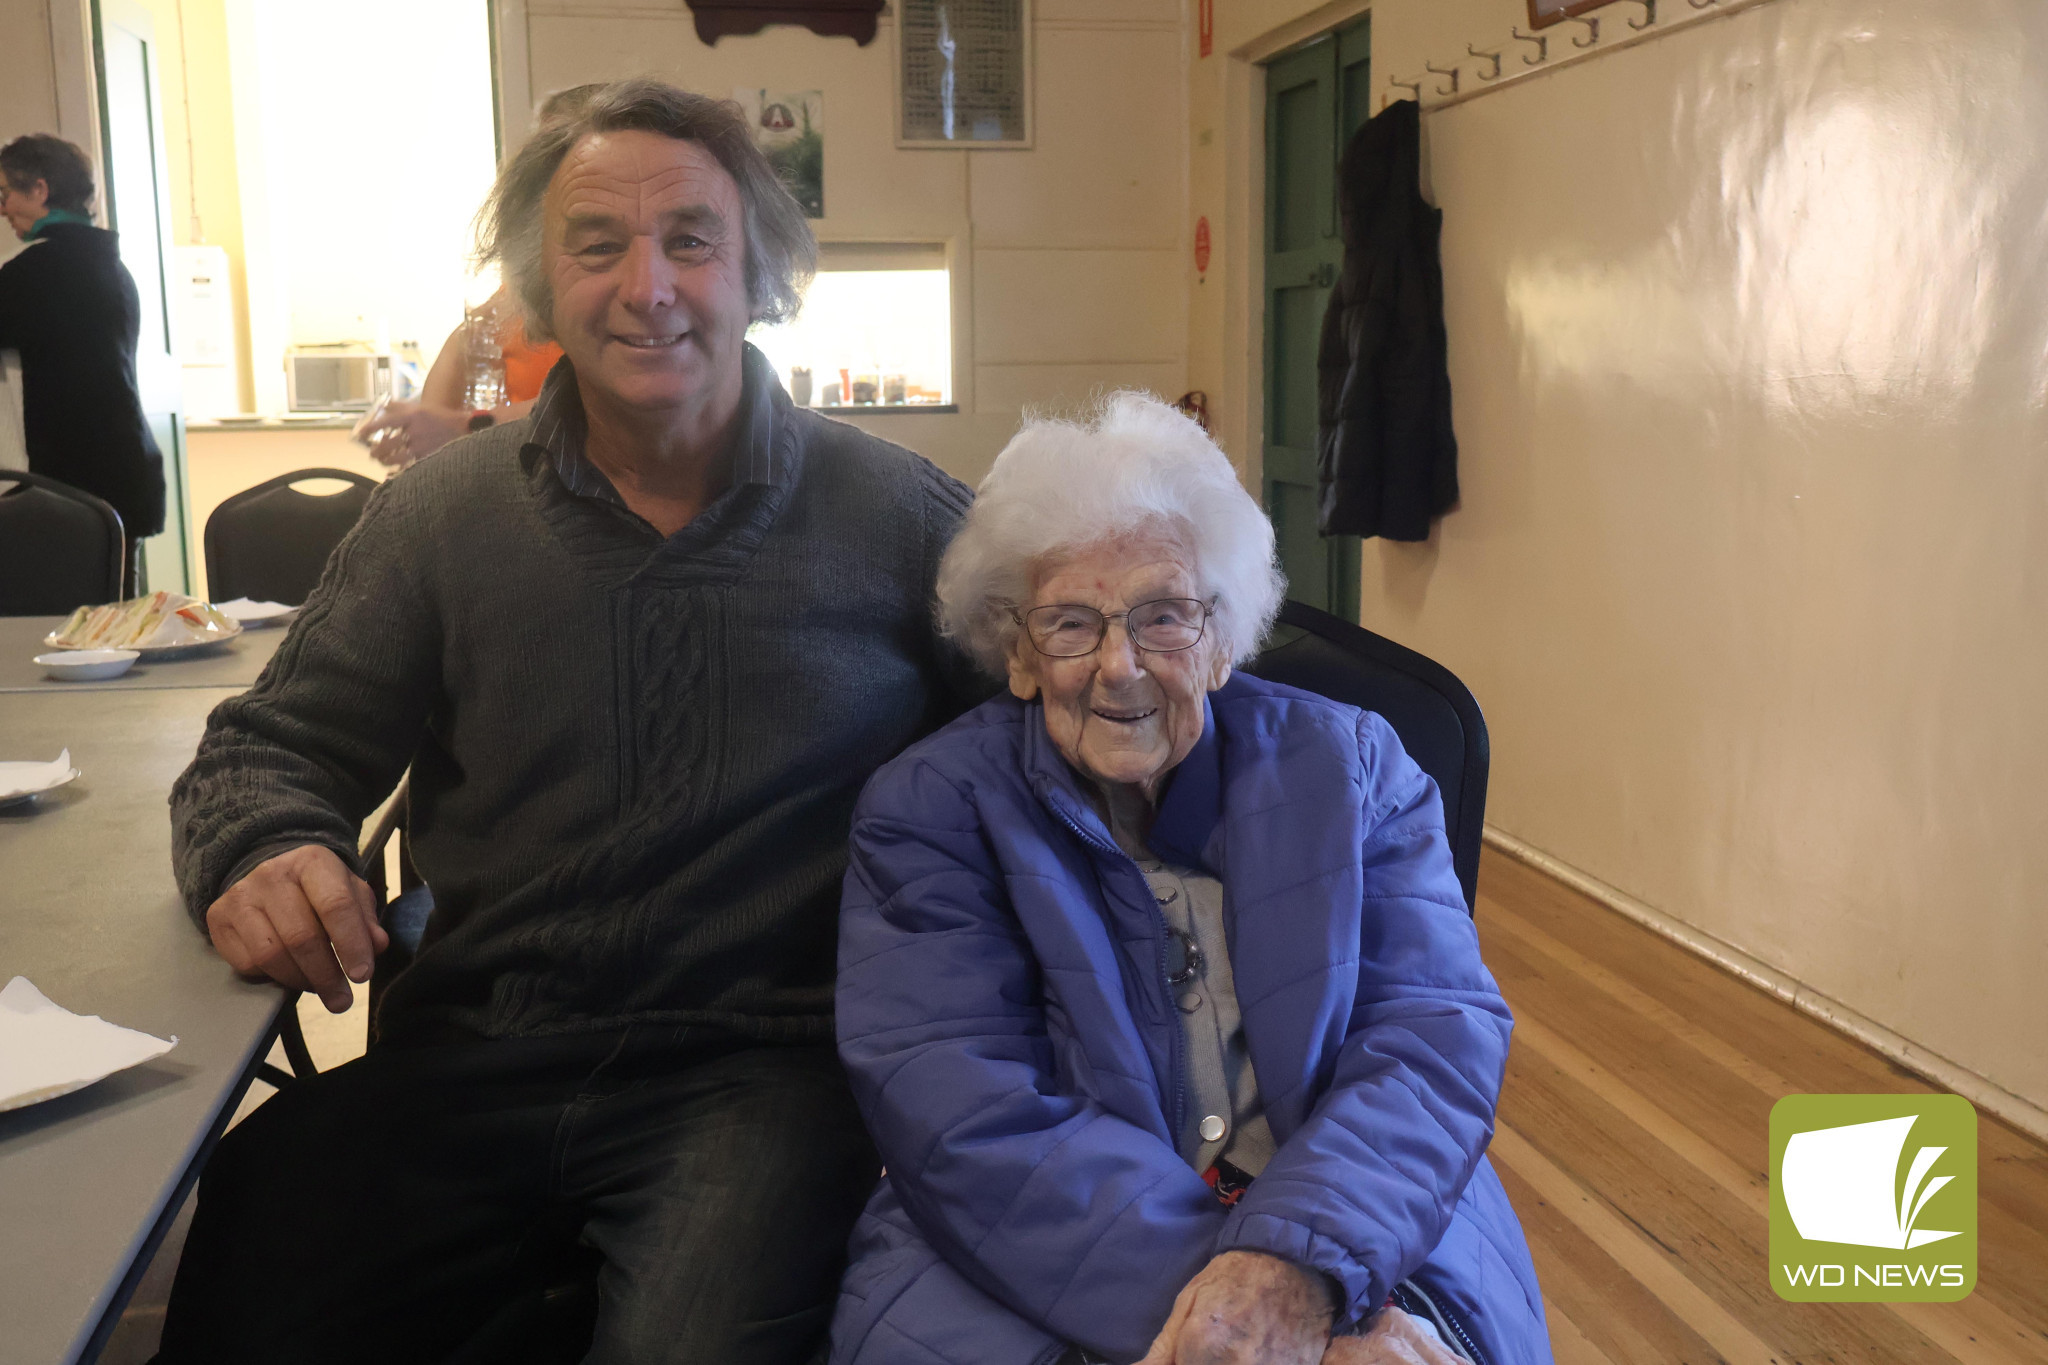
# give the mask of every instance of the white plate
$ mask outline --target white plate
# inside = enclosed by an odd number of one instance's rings
[[[110,679],[125,673],[141,655],[137,650],[96,649],[92,650],[63,650],[34,657],[33,662],[43,667],[51,677],[66,681],[94,681]]]
[[[253,629],[284,625],[295,619],[301,608],[268,601],[255,601],[245,598],[212,604],[216,610],[240,623],[244,628]]]
[[[53,765],[46,762],[0,761],[0,807],[26,801],[42,793],[65,785],[81,776],[81,771],[68,765],[68,748],[62,756],[65,767],[53,770]]]
[[[132,646],[144,660],[154,662],[169,661],[194,655],[211,650],[236,638],[243,632],[243,626],[237,621],[232,632],[224,632],[207,640],[177,644],[149,646]],[[44,636],[43,643],[57,650],[67,649],[54,633]]]

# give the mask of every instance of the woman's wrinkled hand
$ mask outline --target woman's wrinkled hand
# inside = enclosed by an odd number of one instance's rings
[[[1335,1308],[1328,1284],[1320,1274],[1261,1252],[1229,1251],[1214,1258],[1181,1290],[1161,1331],[1139,1365],[1315,1365],[1324,1358]]]
[[[1396,1307],[1388,1307],[1377,1316],[1363,1335],[1338,1337],[1331,1340],[1322,1357],[1322,1365],[1462,1365],[1432,1333],[1423,1329],[1413,1317]]]

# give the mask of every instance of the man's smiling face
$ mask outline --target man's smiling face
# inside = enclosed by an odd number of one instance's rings
[[[544,204],[544,250],[553,299],[551,330],[571,362],[586,398],[643,411],[681,408],[701,399],[738,372],[751,312],[746,283],[744,208],[736,182],[702,145],[643,130],[591,134],[570,150],[552,180]]]

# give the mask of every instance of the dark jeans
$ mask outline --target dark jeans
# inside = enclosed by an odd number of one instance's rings
[[[519,1302],[533,1300],[581,1243],[600,1257],[593,1362],[804,1363],[824,1340],[853,1222],[877,1179],[879,1164],[830,1047],[759,1046],[681,1028],[634,1028],[623,1033],[376,1047],[364,1058],[282,1090],[223,1140],[205,1173],[187,1247],[175,1281],[159,1359],[165,1363],[443,1361]]]

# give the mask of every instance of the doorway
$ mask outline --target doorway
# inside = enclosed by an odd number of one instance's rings
[[[1272,61],[1266,68],[1266,182],[1265,197],[1263,494],[1292,598],[1356,622],[1360,612],[1361,541],[1351,536],[1324,537],[1317,531],[1317,353],[1323,315],[1343,260],[1336,189],[1338,157],[1352,134],[1370,116],[1370,15]]]
[[[171,265],[170,202],[153,16],[131,0],[97,0],[93,9],[95,58],[99,87],[107,224],[117,233],[120,259],[134,279],[141,308],[135,369],[144,414],[163,456],[166,487],[166,517],[162,533],[143,541],[143,570],[146,587],[186,593],[192,581],[192,538],[189,532],[181,369],[174,352],[169,296]]]

